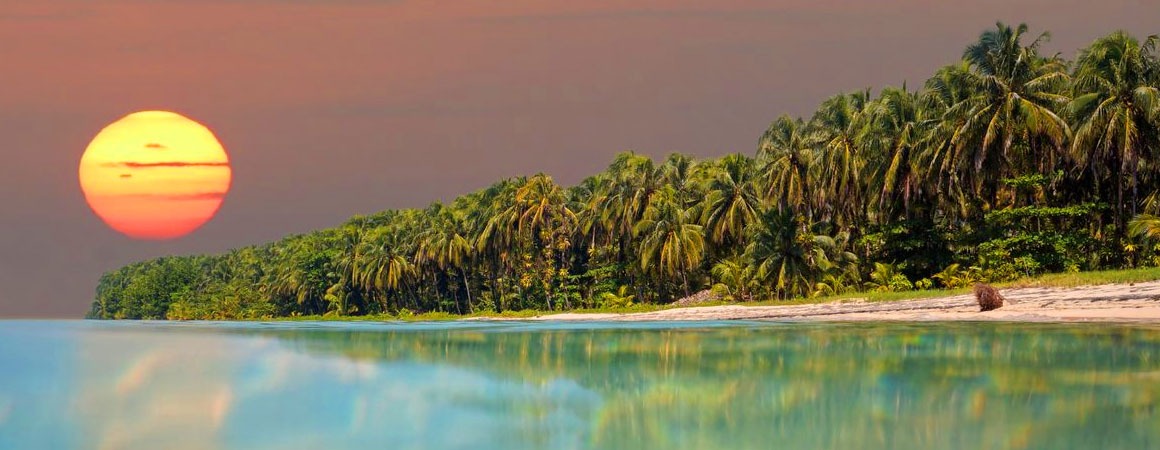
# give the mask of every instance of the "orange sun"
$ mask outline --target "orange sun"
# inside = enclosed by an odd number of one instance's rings
[[[161,111],[144,111],[128,115],[102,129],[88,146],[80,162],[79,173],[80,184],[89,205],[100,218],[113,229],[133,238],[144,239],[170,239],[187,235],[209,221],[215,215],[230,187],[231,170],[226,152],[212,132],[204,126],[177,113]]]

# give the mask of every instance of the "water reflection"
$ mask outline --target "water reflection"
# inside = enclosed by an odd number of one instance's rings
[[[1150,448],[1160,444],[1160,328],[1099,325],[925,324],[523,324],[176,324],[37,322],[0,322],[0,448],[245,448],[678,448]]]

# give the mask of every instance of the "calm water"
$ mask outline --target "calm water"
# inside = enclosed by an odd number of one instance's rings
[[[797,448],[946,449],[1160,449],[1160,327],[1092,325],[964,324],[647,323],[643,324],[194,324],[0,321],[0,449],[236,449],[461,448],[484,449],[598,448],[624,449]]]

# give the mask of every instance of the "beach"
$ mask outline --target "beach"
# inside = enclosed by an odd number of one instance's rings
[[[981,313],[972,293],[915,300],[872,302],[856,299],[805,305],[761,306],[727,305],[677,308],[643,313],[609,314],[562,313],[539,316],[532,320],[577,321],[673,321],[696,320],[772,320],[843,321],[997,321],[1030,322],[1160,322],[1160,281],[1129,284],[1111,284],[1065,288],[1024,287],[999,290],[1006,300],[1003,308]]]

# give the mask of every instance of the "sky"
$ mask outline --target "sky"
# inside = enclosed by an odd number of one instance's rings
[[[191,0],[3,0],[0,15],[0,317],[81,318],[88,309],[100,274],[131,262],[171,254],[213,253],[338,224],[352,215],[443,202],[506,177],[547,173],[566,186],[603,169],[617,152],[629,150],[659,158],[674,151],[703,157],[754,152],[759,135],[779,115],[808,116],[823,99],[840,92],[894,85],[918,86],[939,67],[959,60],[963,49],[997,21],[1030,24],[1032,33],[1052,32],[1047,51],[1068,57],[1099,36],[1121,28],[1141,37],[1160,32],[1160,9],[1150,0],[985,0],[969,2],[916,0],[646,1]],[[210,127],[231,155],[233,185],[216,218],[188,237],[164,242],[132,240],[111,230],[87,207],[78,182],[77,166],[87,144],[104,126],[131,112],[156,109],[180,112]]]

